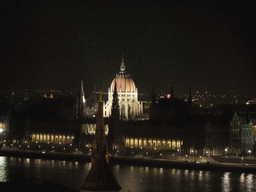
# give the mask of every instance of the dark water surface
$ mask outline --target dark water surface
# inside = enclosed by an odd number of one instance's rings
[[[168,191],[244,191],[256,191],[256,175],[249,173],[220,172],[193,170],[174,169],[139,166],[117,165],[111,165],[112,170],[124,192],[130,191],[135,192]],[[67,161],[47,160],[11,157],[0,156],[0,182],[21,182],[37,184],[48,183],[60,184],[63,186],[67,186],[72,189],[78,189],[81,185],[90,169],[91,165],[90,163]]]

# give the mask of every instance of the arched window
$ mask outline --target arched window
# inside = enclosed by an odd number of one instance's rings
[[[133,147],[134,146],[134,142],[133,138],[130,138],[130,147]]]
[[[70,143],[70,136],[68,134],[67,139],[67,143]]]
[[[36,134],[36,141],[39,141],[40,139],[39,134]]]
[[[91,133],[95,135],[96,131],[96,124],[93,124],[93,133]]]
[[[174,140],[172,140],[172,150],[176,150],[176,141]]]
[[[35,142],[36,137],[34,133],[32,135],[32,141]]]
[[[126,141],[126,147],[129,147],[129,138],[127,136]]]
[[[171,147],[171,141],[169,139],[167,142],[166,149],[169,149],[170,151]]]
[[[164,140],[162,140],[162,149],[165,149],[166,141]]]
[[[137,148],[138,148],[138,139],[136,137],[134,140],[134,147]]]
[[[161,142],[159,138],[157,141],[157,147],[155,148],[160,149],[161,149]]]
[[[109,129],[109,127],[107,123],[105,126],[105,135],[108,135]]]
[[[86,135],[90,134],[89,133],[89,124],[86,124],[85,126],[85,130],[84,130]]]
[[[144,138],[143,143],[143,147],[146,148],[147,148],[147,140],[148,139]]]
[[[139,148],[143,147],[142,146],[142,140],[143,139],[139,138]]]
[[[156,139],[153,139],[153,148],[156,148]]]
[[[177,150],[180,150],[181,146],[180,144],[180,140],[177,140]]]
[[[66,141],[66,137],[67,136],[63,135],[63,142],[65,145]]]
[[[93,124],[90,124],[89,127],[89,134],[92,135],[93,133]]]
[[[151,143],[153,143],[152,140],[153,139],[148,139],[148,148],[151,149],[152,149],[153,144]]]

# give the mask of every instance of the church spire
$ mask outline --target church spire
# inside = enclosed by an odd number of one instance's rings
[[[100,91],[100,97],[97,117],[96,132],[93,142],[92,151],[91,162],[92,166],[84,182],[80,188],[78,189],[82,192],[89,191],[112,191],[121,192],[121,188],[116,179],[108,163],[108,151],[105,133],[103,114],[103,104],[101,100],[102,96],[101,97],[102,91]]]
[[[80,87],[81,85],[80,90],[81,91],[77,94],[79,95],[78,102],[78,117],[79,119],[83,119],[85,114],[84,111],[86,103],[84,91],[83,85],[83,81],[81,78],[81,82]]]
[[[92,164],[94,163],[95,159],[102,155],[103,152],[106,148],[107,150],[107,145],[105,133],[105,128],[104,124],[103,111],[102,92],[103,91],[99,91],[100,95],[99,96],[100,99],[99,100],[98,110],[96,126],[96,132],[94,137],[92,149],[92,153],[91,160]],[[107,159],[108,162],[108,151],[105,158]]]
[[[118,100],[117,85],[116,80],[115,78],[115,83],[113,95],[112,107],[111,116],[115,118],[119,119],[119,111]]]
[[[121,72],[125,72],[126,68],[124,61],[124,56],[122,56],[122,60],[121,64],[120,69]]]
[[[82,95],[83,94],[84,94],[83,81],[81,78],[81,91],[80,89]]]

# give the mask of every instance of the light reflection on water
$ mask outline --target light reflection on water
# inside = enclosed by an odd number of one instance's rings
[[[175,191],[236,191],[256,191],[256,179],[254,174],[242,173],[221,172],[217,172],[194,170],[173,169],[139,166],[117,165],[111,165],[112,170],[124,192],[130,191],[132,192]],[[31,183],[35,184],[50,183],[60,184],[63,186],[67,186],[73,189],[78,189],[83,181],[84,181],[91,167],[91,163],[50,160],[36,159],[7,157],[0,157],[0,182],[10,181]]]

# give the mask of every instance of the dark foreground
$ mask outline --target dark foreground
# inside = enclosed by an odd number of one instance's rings
[[[4,182],[0,182],[0,188],[2,192],[8,191],[9,192],[19,191],[34,192],[46,191],[51,192],[79,192],[76,190],[72,190],[68,187],[63,186],[56,184],[46,183],[41,185],[37,185],[28,183],[19,183],[17,180],[17,183]]]
[[[145,158],[138,158],[124,157],[126,158],[118,157],[111,157],[110,162],[112,164],[126,165],[130,165],[142,167],[156,167],[182,169],[187,170],[185,169],[195,170],[199,170],[227,172],[254,173],[256,172],[256,168],[252,165],[249,166],[240,164],[218,163],[199,163],[180,161],[173,161],[161,159]],[[48,153],[24,151],[18,151],[0,150],[0,156],[9,156],[21,158],[40,159],[50,159],[72,161],[89,162],[91,157],[77,154],[51,153]],[[7,182],[5,183],[0,183],[0,187],[1,191],[18,191],[22,190],[31,191],[78,191],[76,190],[72,190],[67,187],[64,187],[58,184],[46,183],[40,185],[36,185],[33,183],[28,183],[29,181],[26,183],[19,181],[19,176],[15,181],[11,183]]]

